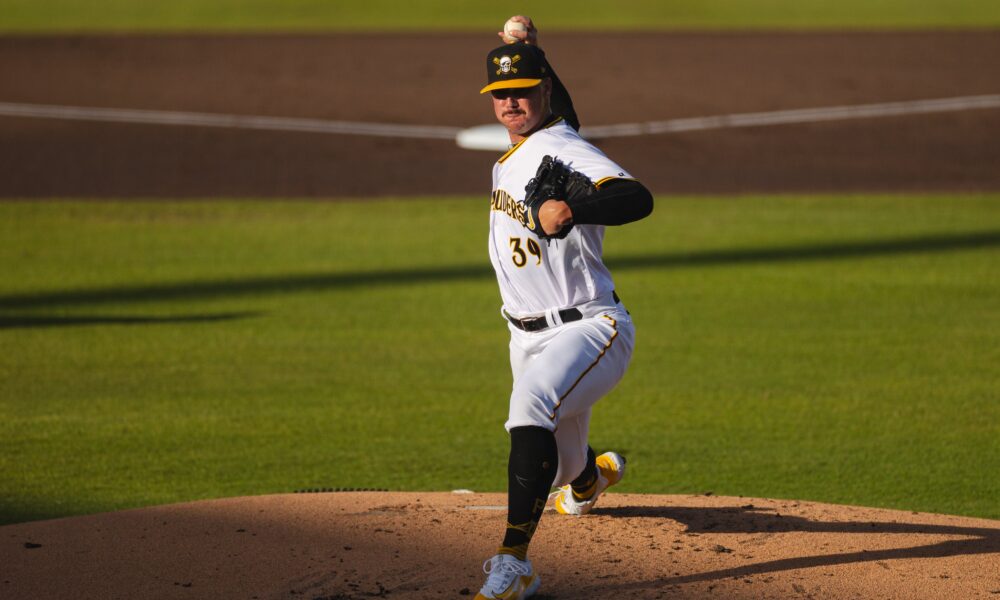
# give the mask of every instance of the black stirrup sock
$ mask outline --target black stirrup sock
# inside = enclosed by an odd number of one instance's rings
[[[522,560],[526,558],[529,543],[544,509],[558,466],[558,452],[554,433],[540,426],[514,427],[510,432],[511,448],[508,466],[508,522],[504,538],[498,553],[512,555]]]
[[[593,495],[596,488],[598,477],[598,471],[596,465],[596,456],[592,448],[588,446],[586,465],[580,475],[570,483],[575,500],[584,500],[588,499]]]

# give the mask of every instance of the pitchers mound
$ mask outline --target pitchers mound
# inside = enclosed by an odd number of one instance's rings
[[[484,580],[480,564],[494,552],[505,522],[504,494],[345,492],[248,497],[172,505],[0,527],[0,598],[256,599],[472,598]],[[1000,599],[1000,521],[791,501],[731,497],[607,494],[594,514],[579,519],[546,512],[529,554],[543,580],[539,599],[664,598],[769,598]]]

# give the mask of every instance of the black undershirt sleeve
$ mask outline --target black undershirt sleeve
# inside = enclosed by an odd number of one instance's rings
[[[569,202],[575,224],[621,225],[639,220],[651,214],[653,207],[653,197],[646,187],[637,181],[626,179],[615,179],[604,183],[594,194]]]

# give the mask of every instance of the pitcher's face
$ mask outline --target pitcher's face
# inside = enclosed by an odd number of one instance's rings
[[[540,84],[529,88],[508,88],[491,91],[496,118],[508,131],[513,142],[518,142],[539,127],[550,112],[549,107],[551,91],[551,81],[544,78]]]

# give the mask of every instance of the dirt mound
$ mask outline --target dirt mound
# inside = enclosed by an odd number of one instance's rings
[[[505,496],[498,494],[345,492],[262,496],[180,504],[0,527],[0,596],[7,598],[214,598],[436,598],[474,595],[484,579],[479,566],[496,547],[505,519]],[[1000,521],[757,498],[608,494],[595,513],[579,519],[547,513],[533,543],[530,557],[543,580],[539,598],[964,598],[1000,598]]]

